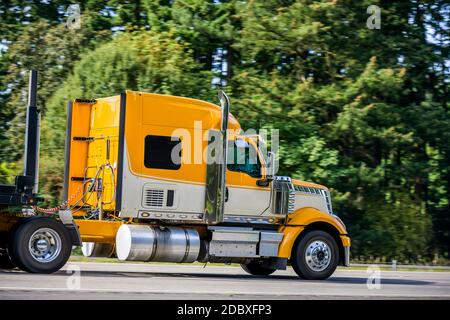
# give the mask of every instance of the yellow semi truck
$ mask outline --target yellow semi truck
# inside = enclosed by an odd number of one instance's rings
[[[275,175],[275,155],[266,151],[259,136],[245,135],[238,122],[229,111],[229,99],[223,92],[219,94],[220,106],[196,99],[132,91],[126,91],[116,96],[94,99],[75,99],[68,104],[64,182],[64,203],[57,208],[45,209],[37,206],[37,156],[25,162],[35,166],[34,175],[25,174],[28,184],[16,202],[25,208],[21,214],[0,214],[0,228],[3,266],[15,266],[30,272],[55,272],[66,263],[73,245],[81,245],[84,256],[116,257],[120,260],[189,263],[197,261],[205,263],[239,263],[245,271],[253,275],[267,275],[291,265],[300,277],[306,279],[326,279],[334,272],[337,266],[349,264],[350,240],[344,223],[333,213],[330,192],[325,186]],[[37,142],[27,148],[28,158],[39,144],[38,127],[29,129],[33,121],[27,121],[27,144],[33,139]],[[2,202],[2,195],[12,191],[12,186],[3,186],[0,190],[0,203],[6,208],[13,204]],[[57,213],[56,219],[41,216],[39,213]]]

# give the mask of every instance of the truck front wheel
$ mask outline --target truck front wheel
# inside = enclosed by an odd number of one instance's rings
[[[338,247],[336,242],[330,234],[326,232],[318,230],[308,232],[298,240],[294,246],[291,257],[291,263],[294,270],[300,278],[311,280],[324,280],[331,276],[334,272],[338,264],[339,256]]]
[[[32,273],[52,273],[57,271],[64,266],[71,254],[71,241],[69,233],[62,223],[51,218],[45,217],[31,217],[20,223],[18,227],[11,235],[9,243],[9,253],[12,261],[22,270]]]
[[[251,262],[244,264],[240,264],[243,269],[243,270],[252,275],[266,276],[271,274],[276,271],[276,269],[270,268],[263,266],[259,263],[256,261],[251,261]]]

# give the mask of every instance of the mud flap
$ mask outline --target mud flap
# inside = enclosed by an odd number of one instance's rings
[[[82,242],[80,234],[78,227],[74,222],[72,214],[70,210],[60,210],[58,214],[61,221],[69,232],[71,240],[72,245],[75,246],[81,246]]]

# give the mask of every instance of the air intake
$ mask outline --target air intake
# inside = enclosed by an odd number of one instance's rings
[[[271,197],[272,197],[271,202],[272,209],[271,210],[272,214],[281,215],[286,215],[293,212],[295,207],[295,190],[290,177],[276,176],[272,184]]]
[[[145,206],[150,207],[163,207],[164,205],[164,190],[152,189],[147,189],[145,192],[144,200]]]

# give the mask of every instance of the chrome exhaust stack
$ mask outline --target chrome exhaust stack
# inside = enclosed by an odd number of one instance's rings
[[[221,119],[221,126],[220,131],[214,130],[210,130],[209,135],[208,156],[206,180],[205,211],[204,219],[207,224],[216,224],[223,221],[226,189],[226,170],[227,160],[228,138],[227,132],[229,119],[229,97],[221,90],[218,95],[221,105],[222,114]],[[215,149],[214,155],[212,155],[211,148]]]

